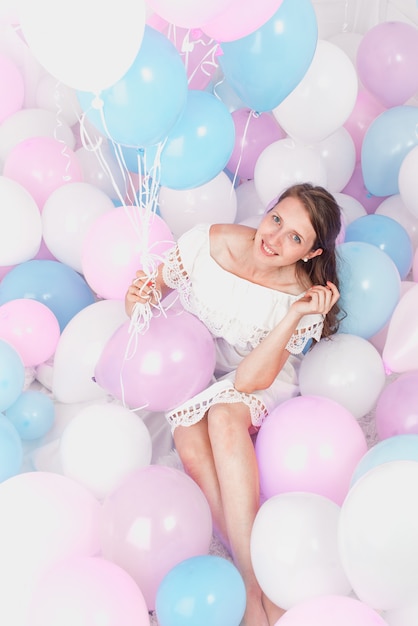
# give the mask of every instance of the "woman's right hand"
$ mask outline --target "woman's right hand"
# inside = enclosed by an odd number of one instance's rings
[[[128,289],[125,298],[125,309],[128,316],[131,318],[134,307],[137,303],[146,304],[144,303],[157,304],[161,298],[161,294],[158,292],[156,280],[148,275],[144,271],[139,270]]]

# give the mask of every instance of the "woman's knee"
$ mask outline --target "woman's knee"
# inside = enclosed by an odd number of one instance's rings
[[[193,426],[183,427],[178,427],[174,433],[174,440],[175,446],[185,469],[188,472],[201,464],[206,455],[210,453],[210,443],[207,434],[201,431],[202,430],[194,425]]]
[[[219,435],[225,438],[228,436],[234,437],[238,431],[247,431],[251,424],[249,409],[244,405],[236,403],[215,404],[211,407],[208,414],[208,429],[211,440],[214,436]]]

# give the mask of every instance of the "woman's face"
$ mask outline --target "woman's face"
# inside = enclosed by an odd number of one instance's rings
[[[291,265],[304,258],[311,258],[322,253],[321,249],[313,250],[316,239],[316,234],[310,220],[309,215],[302,203],[297,198],[287,197],[266,214],[258,227],[255,238],[255,251],[258,257],[266,262],[273,262],[278,266]]]

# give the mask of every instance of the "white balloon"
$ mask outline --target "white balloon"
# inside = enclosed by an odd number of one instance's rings
[[[357,54],[358,48],[362,40],[364,35],[360,33],[354,32],[340,32],[328,38],[329,42],[337,46],[346,53],[355,67],[356,67],[357,58]]]
[[[334,192],[334,197],[340,207],[343,214],[344,220],[346,226],[356,219],[363,216],[367,215],[367,212],[363,205],[354,197],[344,193],[340,192]]]
[[[71,127],[77,123],[82,115],[83,111],[78,99],[76,90],[56,80],[53,76],[47,74],[40,79],[37,87],[36,96],[37,105],[42,109],[48,110],[55,115],[59,125],[62,121]]]
[[[266,208],[258,196],[255,186],[254,180],[249,180],[242,183],[236,188],[237,208],[236,223],[242,223],[249,219],[255,219],[260,220]]]
[[[372,409],[384,386],[386,376],[383,362],[380,354],[370,342],[360,336],[342,333],[337,333],[329,339],[323,339],[310,351],[306,354],[301,364],[299,375],[300,390],[303,395],[320,395],[333,399],[347,409],[357,418],[361,418]]]
[[[0,176],[0,266],[15,265],[30,260],[38,253],[42,238],[42,224],[40,211],[35,201],[29,192],[17,182],[4,176]]]
[[[408,606],[393,610],[385,612],[384,617],[385,621],[387,622],[388,626],[416,626],[418,623],[418,601]]]
[[[403,159],[399,169],[398,180],[399,193],[403,202],[409,211],[416,217],[418,217],[418,179],[417,175],[418,167],[418,146],[415,146],[409,151]]]
[[[353,175],[356,163],[356,151],[354,142],[349,132],[342,125],[339,129],[318,143],[314,144],[314,148],[317,150],[324,162],[327,172],[327,188],[331,193],[340,192],[344,189]]]
[[[221,172],[210,181],[201,186],[186,190],[177,190],[165,187],[161,187],[159,194],[159,207],[161,216],[168,226],[173,234],[177,238],[198,223],[233,223],[236,217],[237,205],[236,194],[230,178],[223,172]]]
[[[97,362],[107,342],[120,325],[127,320],[123,302],[119,300],[103,300],[94,303],[84,308],[72,318],[63,331],[57,345],[54,359],[52,388],[53,394],[58,402],[69,403],[81,402],[103,398],[107,393],[94,380],[94,373]]]
[[[316,143],[324,139],[343,125],[350,115],[355,105],[358,91],[358,82],[356,68],[346,53],[337,46],[325,40],[318,40],[317,47],[312,62],[303,78],[291,93],[272,111],[279,124],[288,135],[299,141],[309,143]]]
[[[113,491],[131,471],[149,465],[151,461],[152,445],[150,433],[140,417],[123,406],[113,403],[106,404],[93,404],[81,410],[67,426],[62,434],[60,442],[60,456],[63,473],[85,487],[96,497],[101,500]]]
[[[319,494],[300,492],[290,492],[270,497],[259,509],[251,532],[251,558],[256,577],[263,591],[272,602],[287,610],[305,600],[321,595],[348,595],[352,589],[341,564],[338,549],[338,528],[340,508],[336,503]]]
[[[114,204],[107,194],[91,184],[83,182],[77,182],[64,185],[52,192],[45,202],[42,213],[43,238],[50,251],[56,259],[82,273],[82,249],[85,235],[94,221],[101,215],[110,210],[114,209]]]
[[[258,158],[254,170],[254,182],[257,193],[262,203],[266,206],[292,184],[306,182],[327,187],[327,178],[326,167],[321,157],[314,148],[294,141],[288,137],[274,142],[265,148]]]
[[[88,148],[83,146],[76,150],[75,154],[82,170],[84,181],[89,183],[100,189],[112,199],[117,199],[120,201],[125,198],[127,192],[128,186],[126,178],[127,173],[119,162],[107,143],[103,143],[95,149]]]

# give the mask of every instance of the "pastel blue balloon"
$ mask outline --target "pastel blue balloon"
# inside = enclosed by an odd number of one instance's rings
[[[15,427],[22,440],[32,440],[37,439],[43,436],[52,428],[55,418],[55,407],[52,398],[44,393],[34,390],[27,390],[22,392],[15,402],[5,410],[5,415]]]
[[[399,194],[399,184],[398,180],[400,167],[405,157],[414,146],[418,145],[418,107],[406,105],[389,108],[372,121],[364,136],[361,151],[361,165],[364,183],[367,190],[375,196],[387,196]]]
[[[173,43],[158,31],[146,25],[141,45],[136,58],[124,76],[109,88],[101,91],[99,103],[93,93],[78,91],[77,96],[82,108],[90,122],[103,134],[119,144],[134,147],[148,146],[157,143],[164,138],[180,116],[186,103],[188,83],[186,69],[181,57]]]
[[[384,463],[403,460],[410,461],[418,461],[418,434],[403,434],[390,437],[379,442],[369,449],[356,466],[351,480],[350,487],[354,485],[360,477],[376,467]]]
[[[148,171],[153,170],[152,174],[161,185],[173,189],[191,189],[202,185],[210,181],[224,169],[229,160],[233,150],[235,141],[235,126],[231,115],[225,105],[212,94],[197,90],[190,90],[184,112],[180,119],[170,132],[159,155],[160,146],[152,146],[144,150],[144,164]]]
[[[4,415],[0,415],[0,483],[19,473],[21,469],[23,461],[23,447],[21,439],[15,427]]]
[[[369,214],[358,218],[354,220],[346,227],[345,236],[345,242],[356,241],[360,241],[374,245],[390,256],[398,270],[402,281],[406,278],[412,266],[414,253],[414,248],[409,235],[405,228],[397,221],[387,216],[375,214]]]
[[[222,53],[218,58],[220,66],[227,80],[238,96],[248,107],[258,112],[269,111],[278,106],[293,90],[303,78],[313,60],[318,38],[318,27],[315,11],[310,0],[284,0],[274,15],[262,26],[249,35],[231,42],[221,43]]]
[[[25,368],[22,359],[14,347],[4,340],[0,340],[0,410],[2,412],[15,402],[23,390],[25,382]]]
[[[239,626],[245,611],[246,601],[246,593],[243,579],[235,566],[229,561],[221,557],[210,555],[205,555],[188,558],[171,569],[161,582],[156,595],[156,612],[159,626]]]
[[[339,332],[357,335],[366,339],[370,338],[382,329],[389,320],[400,299],[401,289],[401,279],[396,265],[388,255],[377,247],[371,244],[363,242],[346,242],[338,246],[337,268],[340,284],[340,296],[339,305],[346,315],[341,321]]]
[[[69,266],[60,262],[51,260],[31,260],[15,266],[5,275],[0,284],[0,305],[15,299],[28,298],[36,300],[47,306],[54,314],[58,320],[61,332],[72,318],[82,309],[95,302],[95,295],[82,276]]]

